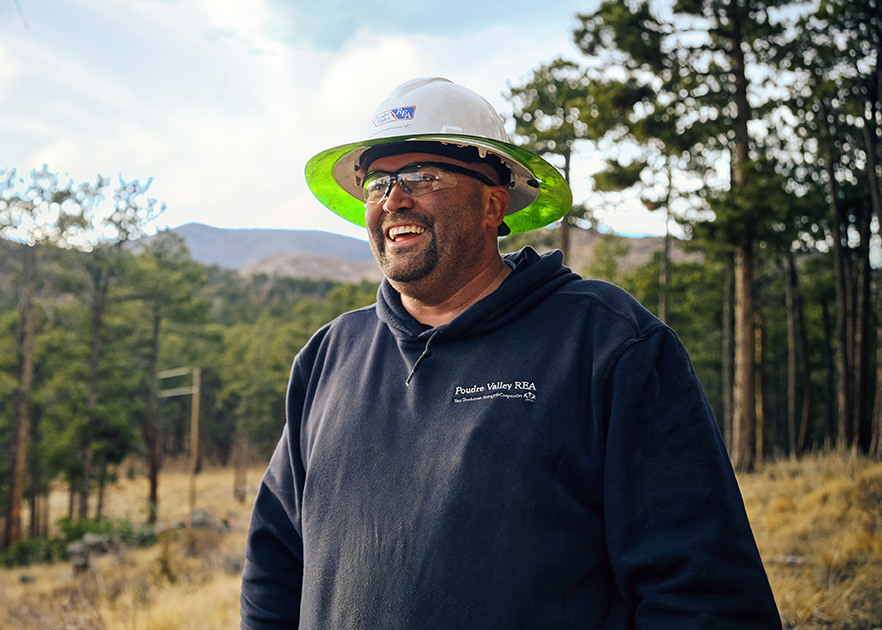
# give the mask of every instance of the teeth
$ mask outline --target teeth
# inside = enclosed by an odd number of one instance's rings
[[[389,238],[394,241],[395,241],[398,236],[405,234],[420,234],[425,232],[425,228],[413,225],[408,226],[401,226],[390,228],[388,232]]]

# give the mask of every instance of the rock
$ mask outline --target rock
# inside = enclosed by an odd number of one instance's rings
[[[89,547],[81,541],[76,541],[67,545],[67,552],[74,569],[75,574],[81,573],[88,570],[90,565],[89,560]]]
[[[81,542],[88,548],[90,552],[105,553],[115,546],[111,536],[106,534],[85,533]]]
[[[25,584],[32,584],[36,582],[36,577],[32,575],[28,574],[22,574],[19,578],[20,583]]]
[[[190,516],[190,524],[194,529],[209,528],[219,529],[218,525],[210,514],[205,510],[201,508],[198,508],[193,510]]]
[[[87,545],[81,540],[68,544],[66,549],[69,557],[73,558],[75,556],[79,556],[83,555],[88,556],[89,549]]]
[[[79,574],[88,571],[90,567],[89,559],[88,555],[78,555],[71,558],[73,569],[75,574]]]

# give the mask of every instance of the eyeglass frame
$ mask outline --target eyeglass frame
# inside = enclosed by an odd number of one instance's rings
[[[398,174],[407,169],[413,169],[418,170],[422,167],[434,167],[452,174],[463,174],[489,186],[498,186],[489,178],[480,172],[454,164],[443,162],[415,162],[404,166],[393,172],[379,170],[367,172],[362,185],[363,196],[368,195],[364,187],[370,179],[377,174],[382,174],[391,178],[381,198],[375,201],[368,201],[365,197],[365,204],[377,204],[382,202],[390,195],[393,185],[397,182],[400,188],[407,194],[416,197],[436,191],[429,190],[421,194],[414,195],[405,182],[398,179]]]

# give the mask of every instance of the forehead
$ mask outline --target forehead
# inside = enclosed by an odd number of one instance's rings
[[[424,153],[405,153],[392,156],[386,156],[373,161],[369,166],[369,172],[378,171],[385,171],[392,172],[410,164],[422,162],[430,162],[447,163],[465,167],[469,165],[465,162],[436,154]]]

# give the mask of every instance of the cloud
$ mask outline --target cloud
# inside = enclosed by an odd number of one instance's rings
[[[596,1],[587,3],[570,0],[547,0],[539,6],[534,0],[508,0],[504,6],[491,2],[468,2],[464,0],[412,0],[407,3],[354,3],[348,0],[325,0],[321,2],[291,2],[287,0],[267,0],[273,15],[273,21],[265,26],[265,31],[270,39],[301,49],[341,52],[355,39],[392,36],[417,37],[425,36],[470,39],[496,26],[518,31],[523,36],[541,40],[556,30],[565,31],[568,25],[567,18],[579,11],[589,10],[586,4],[600,4]]]
[[[554,15],[546,4],[541,12],[513,9],[490,20],[482,3],[471,7],[466,20],[463,2],[442,2],[420,15],[418,3],[405,12],[399,5],[359,6],[339,19],[343,5],[271,1],[219,2],[212,0],[118,2],[114,0],[57,0],[50,13],[43,5],[26,5],[33,29],[25,31],[13,20],[0,21],[0,121],[0,165],[28,169],[46,163],[80,181],[91,181],[96,174],[154,181],[149,193],[170,206],[160,222],[173,226],[192,221],[223,227],[280,227],[324,230],[363,236],[363,231],[322,208],[307,189],[302,172],[308,159],[323,149],[360,139],[375,108],[398,84],[418,76],[443,76],[483,94],[500,112],[510,111],[503,96],[507,80],[517,84],[535,66],[558,55],[576,56],[567,32],[572,8]],[[319,32],[341,31],[335,46],[314,45],[296,35],[310,22],[303,17],[306,4]],[[354,18],[365,20],[348,32],[343,27]]]

